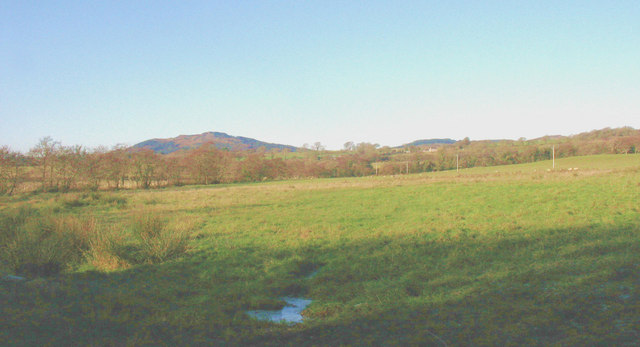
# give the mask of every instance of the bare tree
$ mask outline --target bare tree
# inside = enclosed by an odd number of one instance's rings
[[[79,145],[73,146],[60,146],[56,154],[55,168],[56,174],[56,181],[55,188],[65,191],[75,188],[84,170],[86,163],[87,152],[83,147]]]
[[[36,159],[37,165],[39,165],[41,169],[41,189],[44,190],[53,187],[55,177],[54,172],[54,162],[56,158],[56,153],[61,144],[48,136],[47,137],[41,138],[38,144],[30,150],[29,154]]]
[[[23,169],[24,165],[24,158],[18,153],[10,150],[7,146],[0,147],[0,194],[4,194],[11,195],[16,190],[18,185],[23,177],[24,171]]]
[[[183,185],[183,174],[186,169],[184,160],[180,160],[183,158],[173,157],[169,157],[164,159],[163,171],[164,171],[163,175],[167,179],[167,184],[177,186]]]
[[[105,161],[106,155],[108,151],[105,147],[99,147],[88,153],[84,156],[83,171],[83,176],[89,189],[94,191],[99,189],[101,180],[106,178],[106,170]]]
[[[133,170],[133,178],[139,188],[140,187],[146,189],[150,188],[156,177],[155,177],[158,166],[159,159],[156,153],[149,149],[143,149],[132,154]]]
[[[229,152],[218,149],[213,145],[206,144],[192,151],[188,157],[188,165],[193,175],[199,183],[206,184],[215,183],[219,183],[225,180],[225,174],[231,160],[231,156]]]
[[[130,164],[130,156],[125,145],[117,145],[109,152],[105,153],[103,158],[104,162],[104,175],[109,187],[116,189],[123,187],[126,180]]]

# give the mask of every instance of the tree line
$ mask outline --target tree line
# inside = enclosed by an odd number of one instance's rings
[[[554,150],[557,158],[584,155],[615,153],[636,153],[640,143],[640,130],[624,128],[598,130],[569,137],[546,137],[534,140],[472,141],[466,138],[453,144],[436,146],[408,146],[399,148],[381,147],[375,144],[346,142],[341,151],[327,151],[318,141],[312,146],[305,146],[294,153],[283,150],[267,151],[263,148],[256,150],[233,151],[220,149],[213,144],[205,144],[197,148],[165,155],[146,149],[132,149],[121,145],[108,149],[103,147],[91,149],[80,146],[65,146],[49,137],[42,138],[28,153],[15,152],[6,146],[0,147],[0,194],[14,194],[18,192],[39,191],[104,190],[131,188],[150,188],[191,184],[212,184],[304,178],[347,177],[374,175],[389,175],[447,170],[463,168],[524,163],[550,159]]]

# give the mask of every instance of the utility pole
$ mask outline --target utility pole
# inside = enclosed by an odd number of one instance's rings
[[[406,174],[410,173],[409,172],[408,160],[406,163]]]
[[[456,154],[456,171],[459,172],[459,154]]]
[[[555,145],[553,145],[552,150],[552,159],[553,161],[552,168],[555,169]]]

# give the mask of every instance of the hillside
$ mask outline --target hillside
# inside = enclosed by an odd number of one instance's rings
[[[202,144],[210,143],[214,144],[217,148],[233,150],[243,150],[256,149],[262,147],[268,150],[277,149],[287,149],[293,152],[297,150],[297,147],[280,144],[269,143],[246,137],[229,135],[221,132],[204,132],[206,133],[191,135],[182,135],[172,138],[162,139],[158,138],[144,141],[132,146],[132,148],[148,148],[158,153],[167,154],[180,150],[186,150],[200,147]]]
[[[399,148],[407,146],[416,146],[431,145],[435,145],[452,144],[456,142],[457,141],[449,138],[445,138],[447,139],[426,139],[416,140],[410,143],[403,145],[395,148]]]

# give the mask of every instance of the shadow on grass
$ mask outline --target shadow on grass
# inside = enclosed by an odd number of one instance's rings
[[[550,345],[633,345],[639,340],[640,312],[640,247],[637,242],[640,232],[637,225],[610,227],[593,226],[563,230],[540,230],[510,235],[499,231],[491,235],[479,235],[457,232],[437,237],[415,234],[395,238],[383,237],[336,240],[330,244],[302,240],[297,246],[276,249],[265,247],[258,243],[201,250],[179,260],[109,273],[89,271],[21,282],[0,282],[1,345],[240,345]],[[284,304],[275,298],[301,294],[315,300],[305,312],[306,320],[302,324],[291,326],[253,320],[245,314],[245,310],[277,308]],[[321,269],[312,279],[307,275]]]

